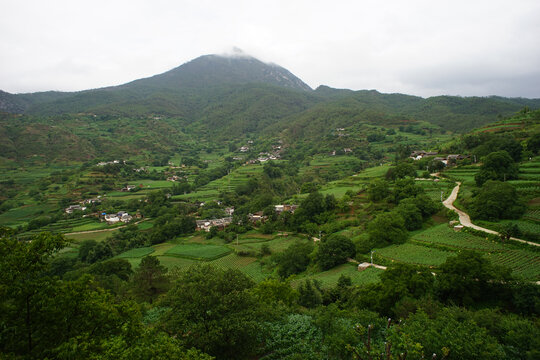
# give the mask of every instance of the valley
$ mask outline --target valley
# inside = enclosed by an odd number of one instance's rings
[[[116,347],[124,350],[127,336],[120,319],[133,325],[133,342],[147,349],[154,338],[159,348],[193,352],[191,359],[228,358],[279,358],[280,350],[306,358],[353,358],[353,348],[365,348],[364,335],[377,323],[376,346],[392,341],[418,357],[427,352],[442,354],[450,347],[450,359],[533,358],[538,354],[538,311],[540,264],[540,99],[511,98],[417,97],[408,95],[334,89],[322,86],[314,90],[286,69],[247,57],[232,59],[205,55],[163,74],[117,86],[73,93],[0,94],[0,228],[3,290],[5,314],[1,321],[12,324],[13,338],[19,338],[27,331],[42,343],[42,353],[14,340],[7,351],[23,355],[62,357],[67,346],[82,347],[100,336],[81,330],[86,338],[74,338],[58,319],[52,294],[56,292],[66,308],[86,304],[83,324],[94,311],[104,328],[111,329],[90,352],[97,358]],[[308,342],[311,350],[291,350],[286,343],[271,342],[290,326],[320,333],[320,342]],[[47,320],[36,320],[36,331],[23,326],[17,312],[35,313],[26,289],[36,289],[36,299],[44,303]],[[426,338],[406,322],[422,327],[450,326],[458,334],[451,345],[440,339]],[[54,323],[66,338],[51,340],[43,329]],[[500,334],[510,330],[518,332],[523,342],[514,347],[511,339]],[[469,332],[487,341],[474,352]],[[458,326],[466,318],[468,328]]]

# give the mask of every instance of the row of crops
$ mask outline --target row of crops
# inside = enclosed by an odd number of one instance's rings
[[[496,264],[506,266],[512,270],[514,275],[520,276],[528,280],[540,280],[540,252],[516,247],[510,244],[505,244],[465,232],[456,232],[445,223],[414,234],[408,243],[398,245],[394,245],[384,248],[375,250],[375,259],[381,258],[387,262],[394,261],[429,266],[436,266],[445,262],[448,257],[453,256],[461,250],[472,250],[481,252]]]

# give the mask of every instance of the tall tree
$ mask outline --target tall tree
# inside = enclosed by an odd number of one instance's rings
[[[169,280],[167,276],[166,277],[167,269],[165,266],[161,265],[159,259],[153,256],[146,256],[141,261],[140,265],[136,270],[133,277],[133,294],[140,300],[148,302],[152,304],[155,299],[161,294],[165,293],[169,287]]]
[[[169,309],[162,319],[163,325],[168,332],[178,337],[188,347],[195,347],[211,355],[224,359],[237,359],[249,357],[253,354],[257,345],[257,336],[261,322],[268,315],[261,311],[260,306],[250,291],[254,284],[247,276],[237,270],[225,270],[217,269],[211,266],[195,266],[182,273],[174,283],[163,302]]]

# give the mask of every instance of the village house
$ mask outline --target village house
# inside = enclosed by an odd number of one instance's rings
[[[203,230],[207,232],[209,232],[212,227],[215,227],[220,230],[223,230],[224,228],[232,223],[232,217],[226,217],[224,218],[216,219],[212,219],[196,220],[196,230]]]
[[[126,192],[128,192],[133,190],[137,188],[136,187],[135,185],[126,185],[128,186],[124,187],[119,191]]]
[[[276,205],[274,206],[275,210],[275,212],[279,214],[285,211],[293,213],[298,207],[298,205],[280,204],[281,205]]]
[[[423,158],[423,157],[434,156],[438,154],[437,152],[427,152],[423,150],[416,150],[418,151],[413,151],[410,156],[411,159],[415,160],[419,160]]]
[[[75,211],[82,211],[86,210],[86,207],[82,206],[78,204],[74,205],[71,205],[65,209],[65,212],[68,214],[70,214],[74,212]]]
[[[233,207],[226,207],[224,210],[227,215],[232,216],[235,210],[235,208]]]
[[[241,152],[247,152],[249,151],[249,147],[245,146],[243,146],[238,150]]]
[[[83,200],[82,204],[85,205],[89,205],[102,203],[101,202],[100,196],[99,196],[96,198],[87,199]]]
[[[130,222],[133,218],[132,216],[128,214],[129,213],[124,211],[120,211],[117,213],[110,214],[102,213],[102,219],[108,223],[110,225],[115,224],[121,221],[122,222],[126,223]]]
[[[111,164],[118,164],[121,162],[118,160],[112,160],[114,161],[104,162],[100,162],[96,165],[99,166],[105,166]],[[125,163],[125,161],[122,162]]]
[[[259,221],[264,222],[268,217],[265,215],[264,215],[262,211],[257,212],[252,214],[251,213],[249,214],[248,215],[249,220],[254,223]]]
[[[344,149],[344,153],[352,153],[353,152],[352,149],[348,148],[344,148],[343,151]]]

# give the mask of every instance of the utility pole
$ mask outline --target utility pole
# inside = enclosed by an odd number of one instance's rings
[[[441,202],[443,202],[443,192],[441,189]]]
[[[371,254],[371,264],[373,267],[373,255],[374,251],[372,249]]]

